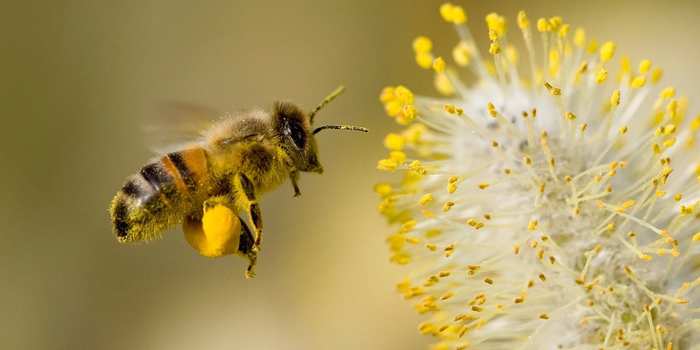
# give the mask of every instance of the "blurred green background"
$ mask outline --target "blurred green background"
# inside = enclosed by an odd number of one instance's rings
[[[432,76],[414,65],[410,43],[417,34],[432,36],[439,54],[448,54],[457,37],[450,26],[441,22],[436,11],[441,1],[177,1],[59,1],[5,1],[0,18],[0,111],[2,116],[0,222],[0,348],[11,349],[421,349],[430,341],[417,334],[418,315],[393,290],[403,272],[388,263],[384,239],[389,230],[376,212],[376,199],[370,187],[382,177],[373,167],[382,154],[383,135],[394,127],[376,98],[384,85],[402,83],[419,93],[432,94]],[[154,244],[121,247],[113,238],[106,210],[109,201],[124,180],[151,156],[140,129],[164,101],[192,101],[227,111],[252,106],[269,107],[274,99],[290,99],[310,109],[339,83],[347,86],[347,93],[321,113],[321,120],[365,125],[373,130],[367,135],[328,132],[319,136],[324,176],[304,175],[300,184],[304,196],[294,199],[289,183],[262,199],[267,234],[256,280],[243,280],[245,260],[234,257],[212,260],[197,256],[177,230]],[[490,10],[507,15],[512,24],[518,9],[526,9],[531,17],[561,15],[575,26],[584,25],[593,36],[618,41],[618,48],[636,60],[648,58],[666,68],[666,79],[697,101],[700,49],[697,44],[699,6],[694,2],[592,1],[460,1],[470,15],[470,25],[484,48],[487,43],[483,16]]]

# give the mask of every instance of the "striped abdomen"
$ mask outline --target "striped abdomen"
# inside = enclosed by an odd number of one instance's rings
[[[206,152],[201,148],[192,148],[164,155],[158,160],[143,167],[138,173],[131,176],[113,199],[110,211],[114,231],[120,242],[147,240],[158,238],[163,231],[181,222],[184,216],[190,213],[206,194],[209,174]]]

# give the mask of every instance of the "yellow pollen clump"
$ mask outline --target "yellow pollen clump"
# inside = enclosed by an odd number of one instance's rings
[[[600,60],[603,62],[607,62],[611,60],[615,54],[616,46],[613,42],[609,41],[603,44],[600,49]]]
[[[551,25],[545,18],[539,18],[537,22],[537,30],[542,33],[545,32],[551,31],[552,30]]]
[[[399,151],[403,149],[404,145],[404,139],[401,135],[394,133],[391,133],[387,134],[384,140],[384,146],[388,149],[394,151]]]
[[[449,23],[459,24],[463,24],[467,22],[467,15],[461,6],[457,6],[451,3],[446,3],[440,6],[440,14],[443,19],[444,20]]]
[[[700,232],[696,233],[692,236],[692,241],[697,242],[699,242],[700,240]]]

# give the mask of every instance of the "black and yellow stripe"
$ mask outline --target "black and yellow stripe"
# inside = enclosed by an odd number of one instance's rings
[[[138,173],[131,176],[114,198],[110,210],[114,232],[120,242],[146,240],[157,237],[168,228],[181,221],[187,210],[192,207],[192,202],[199,198],[204,190],[208,173],[206,152],[199,147],[166,154],[155,162],[145,165]]]

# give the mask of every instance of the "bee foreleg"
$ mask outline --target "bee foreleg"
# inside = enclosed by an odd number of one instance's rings
[[[295,169],[289,173],[294,192],[294,197],[297,197],[301,195],[301,193],[298,184],[299,172]]]

